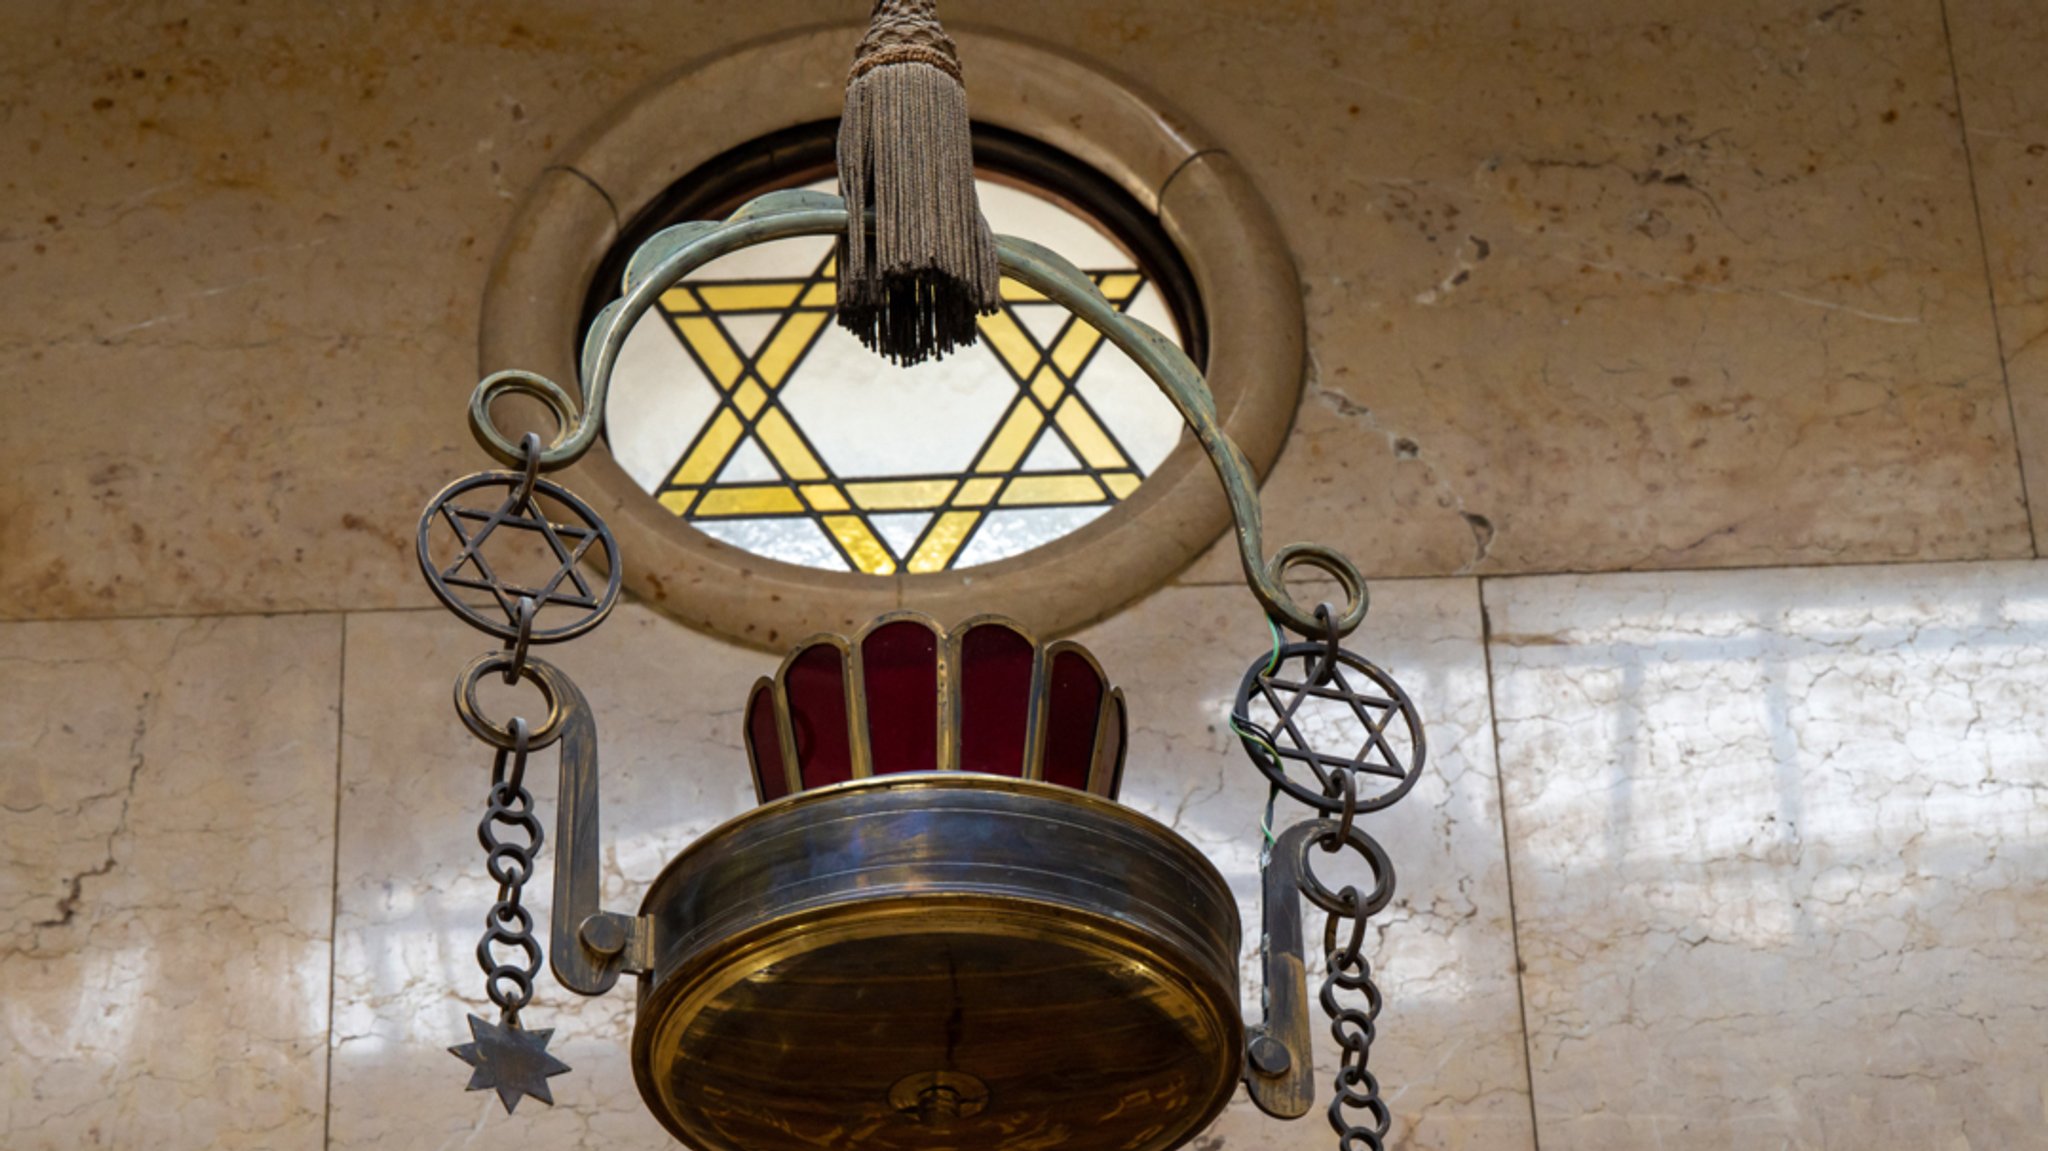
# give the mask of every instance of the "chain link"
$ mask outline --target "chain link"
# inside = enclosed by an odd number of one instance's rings
[[[538,613],[538,605],[532,596],[520,596],[515,607],[514,620],[517,631],[516,636],[505,644],[509,656],[503,669],[503,682],[508,685],[516,684],[525,667],[532,638],[534,623]]]
[[[1322,633],[1323,652],[1311,672],[1310,681],[1317,686],[1325,686],[1331,681],[1339,664],[1341,650],[1339,633],[1332,608],[1326,601],[1318,604],[1314,614]]]

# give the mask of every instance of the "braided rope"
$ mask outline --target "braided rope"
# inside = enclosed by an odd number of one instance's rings
[[[957,82],[963,78],[956,47],[937,19],[936,0],[876,0],[869,30],[855,51],[855,60],[848,78],[848,84],[874,68],[890,64],[911,62],[928,64],[945,72]]]

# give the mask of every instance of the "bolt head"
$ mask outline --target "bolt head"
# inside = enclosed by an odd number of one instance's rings
[[[1248,1048],[1248,1057],[1252,1067],[1259,1074],[1270,1077],[1284,1074],[1291,1068],[1291,1057],[1286,1047],[1277,1040],[1269,1036],[1262,1035],[1253,1039]]]
[[[599,913],[586,918],[579,928],[579,937],[586,947],[603,956],[619,955],[626,945],[626,928],[620,917]]]

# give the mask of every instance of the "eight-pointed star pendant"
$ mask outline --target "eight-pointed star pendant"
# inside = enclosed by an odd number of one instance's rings
[[[513,1112],[522,1095],[530,1095],[551,1106],[553,1102],[546,1078],[568,1072],[571,1068],[545,1051],[553,1029],[526,1031],[513,1026],[495,1025],[471,1013],[467,1018],[475,1042],[451,1047],[447,1050],[474,1068],[467,1090],[495,1089],[508,1114]]]

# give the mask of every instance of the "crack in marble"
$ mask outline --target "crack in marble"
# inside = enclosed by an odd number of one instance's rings
[[[1414,461],[1423,463],[1425,481],[1437,495],[1438,505],[1456,512],[1473,539],[1472,555],[1452,575],[1468,575],[1487,559],[1498,531],[1489,517],[1468,510],[1461,494],[1447,481],[1440,478],[1435,467],[1422,458],[1422,447],[1414,440],[1382,425],[1373,409],[1352,399],[1341,391],[1322,382],[1321,364],[1313,345],[1308,352],[1309,368],[1305,385],[1310,394],[1339,416],[1359,424],[1385,441],[1398,463]]]
[[[79,805],[80,809],[93,802],[120,797],[120,808],[114,827],[107,833],[103,861],[89,868],[72,874],[61,881],[66,893],[56,901],[56,917],[32,922],[32,951],[41,952],[41,929],[61,928],[70,926],[78,914],[83,899],[85,880],[107,876],[119,865],[115,847],[127,833],[131,807],[146,760],[142,747],[149,730],[149,717],[155,694],[145,690],[140,700],[128,750],[129,762],[125,785],[120,790],[88,798]]]

